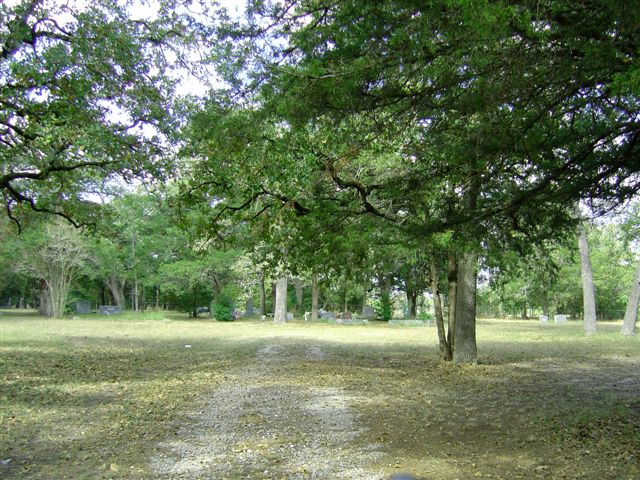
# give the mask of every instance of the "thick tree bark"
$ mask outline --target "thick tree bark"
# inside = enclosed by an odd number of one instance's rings
[[[639,260],[637,267],[634,281],[631,287],[627,304],[621,333],[626,336],[630,336],[635,334],[635,328],[637,319],[639,302],[640,300],[640,262]]]
[[[318,307],[319,301],[319,286],[317,278],[317,275],[314,274],[312,277],[312,300],[311,321],[317,321],[319,317]]]
[[[455,347],[455,329],[456,315],[457,293],[458,262],[454,253],[450,252],[448,256],[448,341],[451,351],[453,351]]]
[[[409,317],[414,318],[417,316],[417,292],[408,287],[407,286],[407,290],[406,294],[408,303],[408,309]]]
[[[293,281],[295,288],[296,303],[295,310],[298,315],[302,311],[303,291],[303,287],[301,279],[298,277],[294,277]]]
[[[274,323],[287,323],[287,288],[288,280],[286,276],[283,276],[278,279],[276,283],[276,295],[275,304],[274,319]]]
[[[52,312],[51,305],[50,296],[46,281],[41,279],[40,283],[39,302],[39,308],[38,310],[40,314],[47,316],[52,316]]]
[[[455,363],[477,363],[476,326],[476,288],[477,266],[477,255],[473,253],[464,253],[458,262],[457,289],[456,302],[455,337],[455,342],[453,350],[453,359]]]
[[[275,312],[276,304],[276,282],[272,282],[271,285],[271,293],[272,307],[272,311]]]
[[[259,279],[258,285],[259,291],[259,312],[261,316],[266,315],[266,305],[265,300],[266,300],[264,275],[260,274]]]
[[[593,277],[586,231],[581,224],[578,233],[578,243],[581,261],[581,273],[583,293],[583,308],[584,330],[586,335],[591,335],[595,333],[597,328],[596,314],[595,293],[593,281]]]
[[[439,349],[441,357],[446,361],[450,361],[452,357],[450,345],[446,337],[442,307],[438,285],[438,274],[436,264],[434,259],[432,259],[430,267],[431,273],[431,288],[434,301],[434,306],[439,343]]]
[[[124,291],[126,284],[126,280],[122,280],[114,276],[112,276],[105,280],[105,284],[109,289],[113,297],[115,304],[119,307],[124,310],[125,308],[125,296]]]

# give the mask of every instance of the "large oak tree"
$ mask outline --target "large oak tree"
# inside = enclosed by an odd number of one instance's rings
[[[582,199],[600,213],[634,195],[639,189],[640,154],[638,31],[640,13],[625,2],[490,2],[450,1],[420,2],[310,1],[250,2],[248,21],[223,30],[224,69],[253,125],[232,133],[235,155],[209,141],[201,142],[196,154],[209,160],[203,170],[229,172],[217,186],[219,198],[214,219],[246,208],[254,218],[274,208],[289,208],[297,217],[318,215],[367,216],[396,225],[409,242],[428,238],[439,231],[453,235],[450,256],[458,292],[455,361],[476,362],[474,295],[478,252],[488,244],[525,246],[575,224],[571,205]],[[209,126],[215,131],[221,118],[239,119],[238,108],[218,99],[208,107]],[[265,166],[246,178],[233,175],[254,160]]]

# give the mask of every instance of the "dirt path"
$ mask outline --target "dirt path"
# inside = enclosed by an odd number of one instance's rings
[[[295,362],[322,362],[325,356],[323,348],[317,345],[306,346],[303,352],[292,352],[287,345],[272,343],[257,351],[252,361],[227,373],[225,384],[206,397],[196,411],[190,413],[185,424],[179,429],[175,439],[162,444],[152,462],[153,478],[174,479],[331,479],[376,480],[384,478],[382,472],[370,468],[380,456],[378,445],[363,445],[356,441],[364,431],[358,422],[358,414],[352,403],[357,400],[341,389],[321,386],[310,387],[289,381],[285,371]]]
[[[456,366],[420,351],[366,343],[354,344],[284,336],[270,339],[239,365],[226,371],[224,382],[198,402],[182,421],[174,438],[161,443],[152,461],[150,479],[262,479],[295,480],[321,479],[384,480],[406,471],[419,479],[444,480],[487,478],[495,480],[564,478],[578,480],[635,479],[640,472],[637,453],[640,437],[640,369],[632,356],[579,362],[570,358],[544,358],[513,362],[503,361],[475,366]]]

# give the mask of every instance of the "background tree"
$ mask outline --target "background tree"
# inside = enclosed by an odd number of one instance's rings
[[[582,284],[583,302],[583,314],[584,330],[586,335],[591,335],[595,333],[597,328],[595,291],[593,279],[593,274],[590,256],[590,252],[586,230],[581,224],[578,228],[578,244],[580,256],[580,268]]]
[[[627,304],[623,321],[622,334],[629,336],[635,334],[635,326],[638,314],[638,306],[640,302],[640,262],[638,262],[638,266],[636,268],[636,274],[629,292]]]
[[[43,226],[41,230],[30,230],[29,236],[24,238],[20,257],[16,267],[18,272],[35,277],[43,282],[44,303],[41,308],[47,316],[56,317],[62,317],[65,311],[69,291],[80,270],[88,261],[87,242],[75,228],[61,221],[56,221]]]
[[[637,264],[635,277],[633,278],[629,292],[624,319],[622,331],[623,335],[635,335],[636,324],[638,313],[638,305],[640,301],[640,260],[636,260]],[[623,240],[628,249],[631,249],[631,245],[635,243],[637,247],[637,242],[640,237],[640,203],[634,202],[629,207],[626,218],[622,225]]]

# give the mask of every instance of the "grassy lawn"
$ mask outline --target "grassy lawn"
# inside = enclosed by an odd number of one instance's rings
[[[229,376],[255,357],[256,351],[275,342],[287,349],[293,360],[270,381],[339,388],[352,393],[363,432],[355,442],[379,445],[383,454],[374,466],[389,475],[404,470],[425,478],[552,478],[625,479],[640,478],[640,339],[619,336],[620,323],[602,323],[596,336],[584,338],[579,323],[540,325],[534,321],[480,321],[478,327],[480,366],[458,366],[438,361],[434,327],[395,327],[377,323],[361,326],[291,323],[283,326],[251,320],[227,323],[169,315],[110,317],[87,316],[74,319],[53,320],[5,309],[0,317],[0,413],[1,417],[0,474],[3,478],[49,479],[54,478],[155,478],[148,465],[158,445],[177,434],[186,412],[206,395],[234,379]],[[311,361],[295,353],[320,346],[325,354],[321,361]]]

